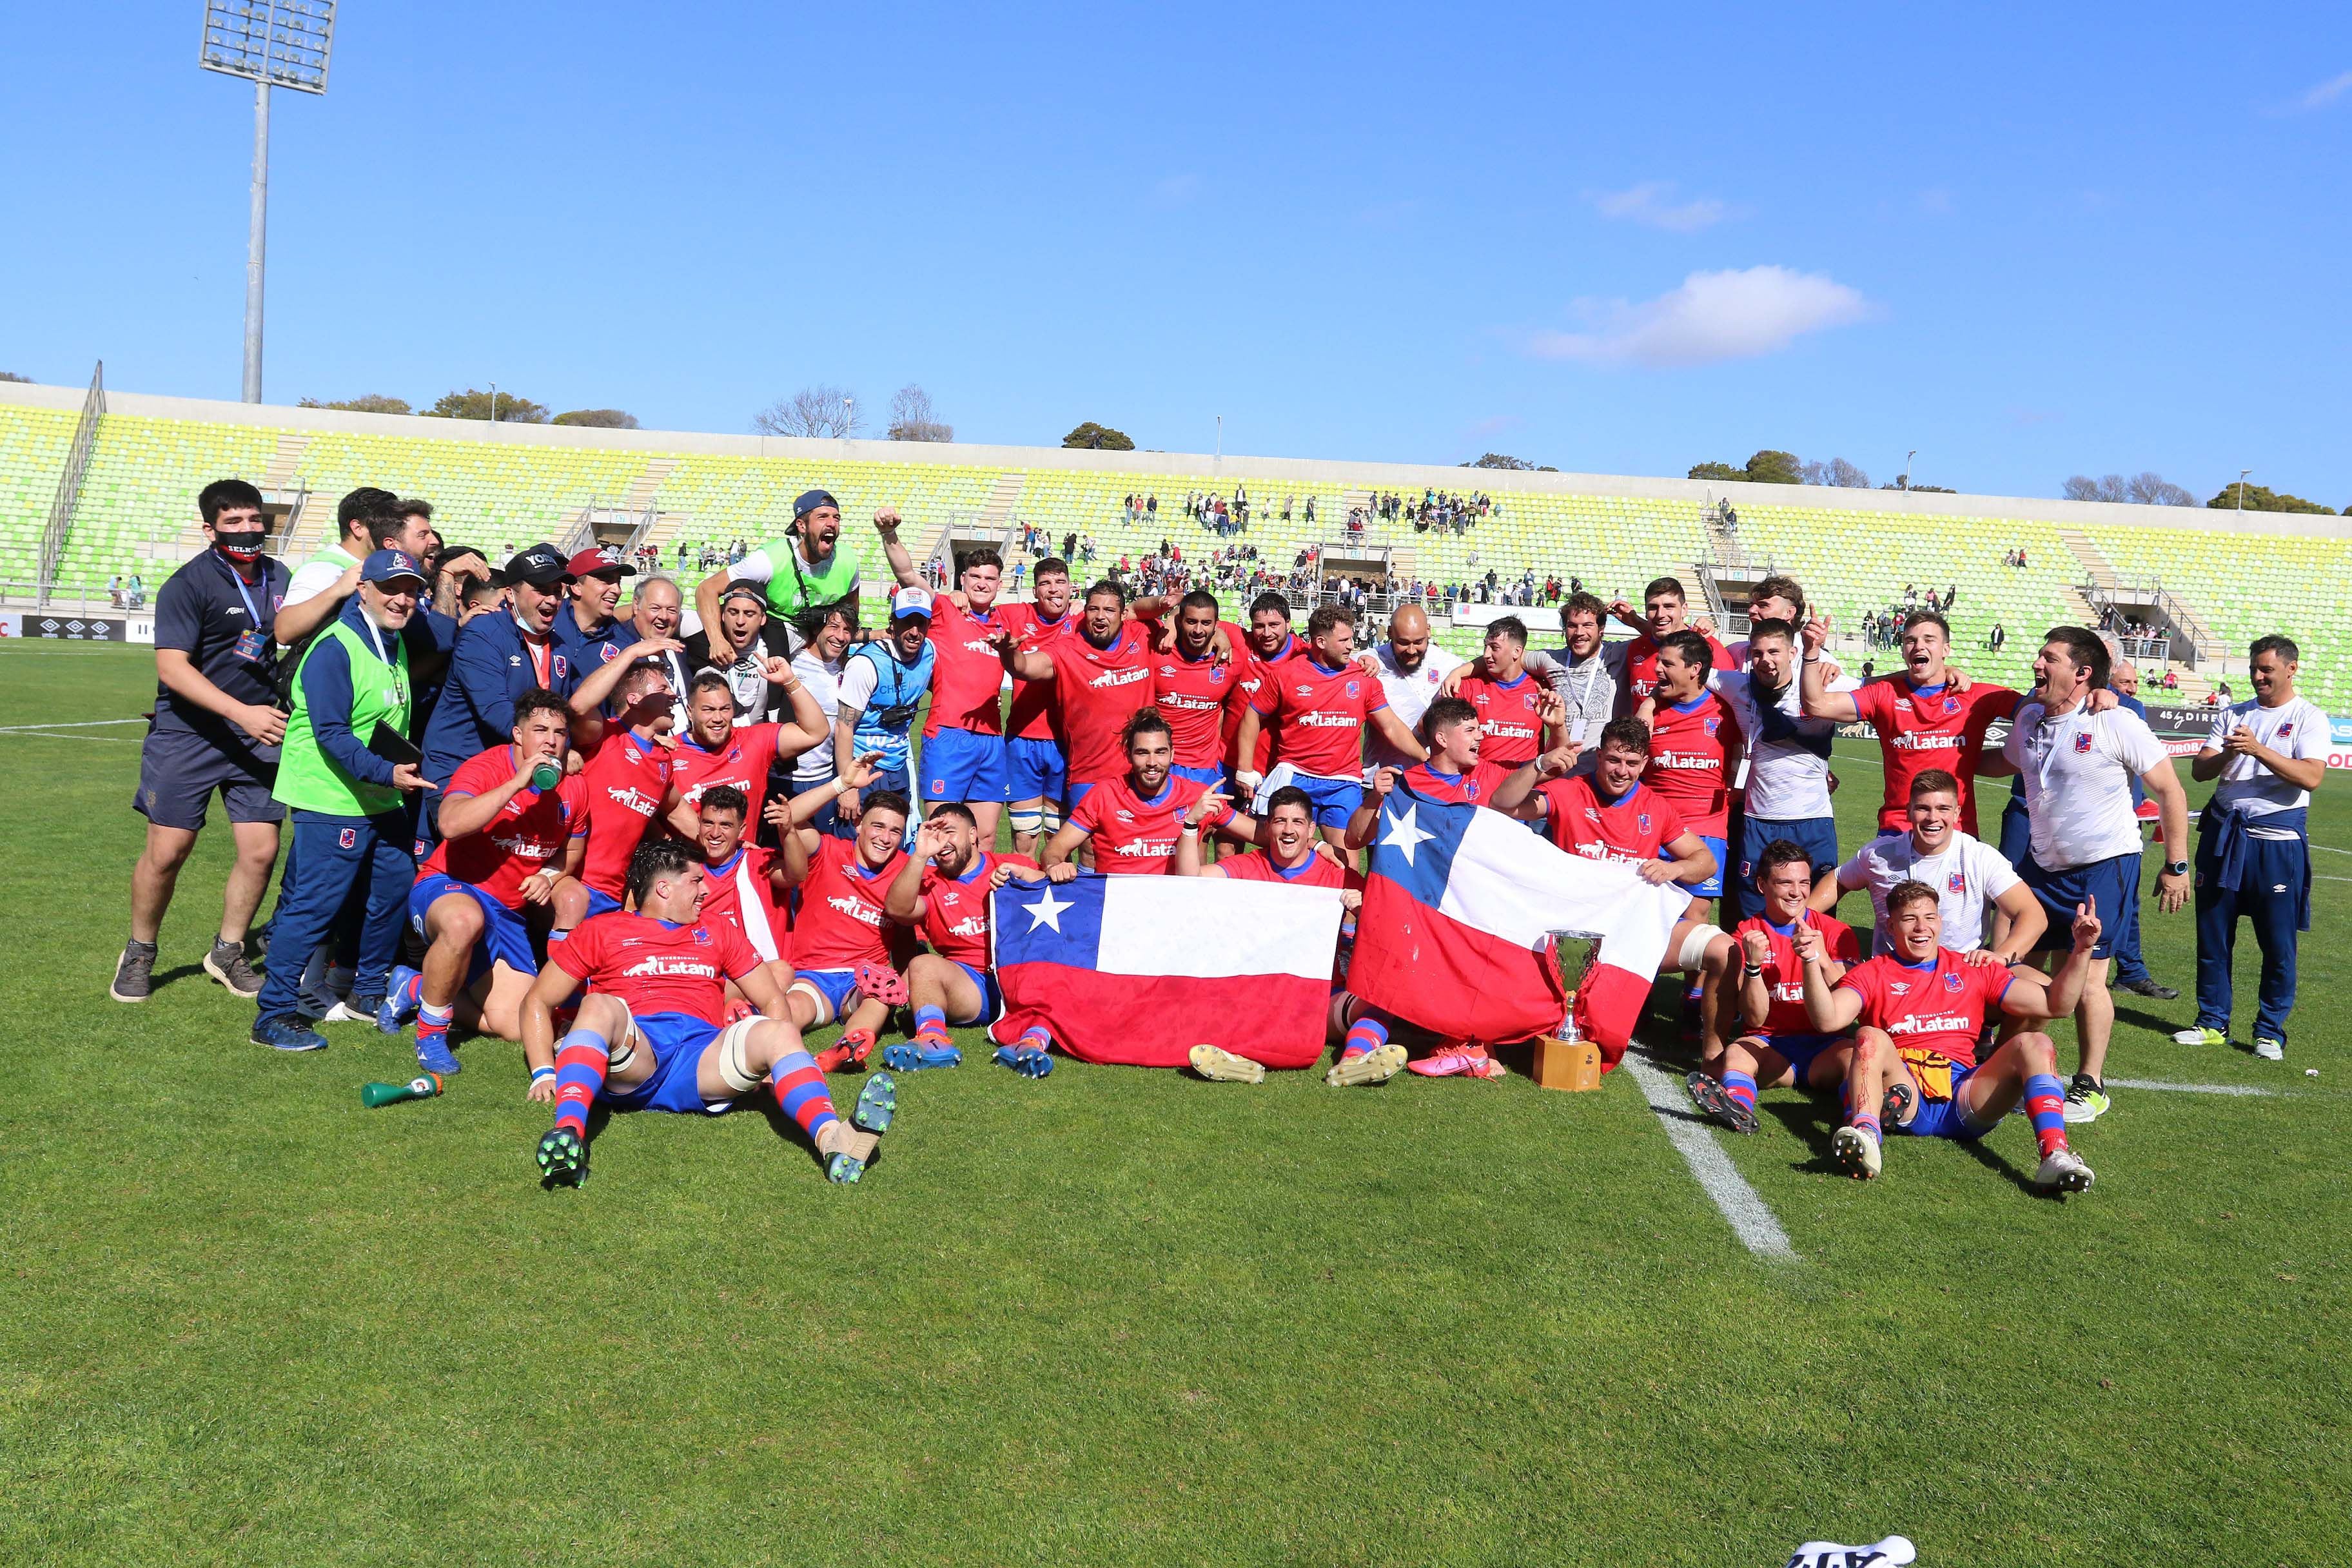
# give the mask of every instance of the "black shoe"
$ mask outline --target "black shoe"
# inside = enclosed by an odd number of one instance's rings
[[[118,967],[110,985],[110,995],[119,1002],[138,1004],[149,1000],[152,991],[152,970],[158,956],[156,945],[134,941],[127,943],[118,962]]]
[[[588,1173],[588,1151],[586,1143],[569,1128],[558,1127],[544,1134],[536,1150],[535,1158],[545,1188],[577,1187],[584,1184]]]
[[[2115,983],[2112,988],[2162,1001],[2177,1000],[2181,994],[2178,989],[2159,984],[2151,978],[2134,980],[2120,980]]]

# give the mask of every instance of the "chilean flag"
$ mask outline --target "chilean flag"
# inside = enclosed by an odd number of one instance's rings
[[[1605,1067],[1613,1066],[1629,1043],[1676,921],[1691,901],[1688,889],[1646,884],[1631,866],[1570,855],[1500,812],[1421,796],[1401,780],[1382,805],[1349,975],[1349,989],[1380,1008],[1443,1037],[1499,1044],[1554,1031],[1569,1010],[1553,942],[1558,934],[1602,939],[1576,996],[1575,1013],[1580,1034],[1601,1048]]]
[[[1044,1025],[1062,1049],[1085,1062],[1181,1068],[1195,1044],[1212,1044],[1272,1068],[1304,1068],[1322,1052],[1341,905],[1339,890],[1216,879],[1083,873],[1066,884],[1009,882],[991,895],[993,961],[1006,1009],[989,1032],[999,1044],[1013,1043],[1031,1025]]]

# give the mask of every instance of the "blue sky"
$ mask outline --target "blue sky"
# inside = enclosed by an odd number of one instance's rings
[[[345,4],[329,96],[276,95],[267,384],[270,401],[383,391],[417,401],[490,380],[558,407],[622,405],[653,427],[742,431],[755,409],[808,382],[840,383],[877,414],[902,383],[921,382],[962,439],[1047,445],[1093,417],[1152,447],[1228,452],[1451,463],[1492,447],[1574,470],[1669,474],[1773,445],[1893,478],[1915,446],[1920,482],[2049,496],[2069,473],[2154,468],[2205,497],[2250,465],[2258,483],[2351,505],[2352,21],[2339,6],[1625,7],[1248,6],[1007,8],[433,5]],[[0,193],[0,369],[75,382],[102,355],[116,387],[220,398],[238,395],[250,91],[194,67],[199,4],[18,8]]]

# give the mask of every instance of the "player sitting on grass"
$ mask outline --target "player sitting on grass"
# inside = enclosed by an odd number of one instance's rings
[[[1284,786],[1272,792],[1261,832],[1263,852],[1234,854],[1210,864],[1203,861],[1198,825],[1182,822],[1172,864],[1176,876],[1267,882],[1339,889],[1345,911],[1332,979],[1335,994],[1343,988],[1354,913],[1362,907],[1362,876],[1347,866],[1318,841],[1312,796],[1297,786]],[[1266,1070],[1262,1064],[1213,1046],[1201,1044],[1191,1050],[1191,1065],[1203,1077],[1217,1081],[1262,1082]],[[1333,1083],[1383,1081],[1404,1064],[1402,1047],[1388,1047],[1378,1063],[1358,1067],[1346,1079],[1328,1078]]]
[[[420,972],[398,971],[379,1023],[397,1028],[406,1008],[416,1007],[416,1055],[421,1067],[446,1076],[461,1070],[446,1039],[455,1021],[504,1039],[520,1038],[520,1002],[539,970],[525,917],[527,905],[549,910],[555,932],[566,931],[586,913],[586,889],[562,868],[584,820],[587,786],[581,775],[563,773],[571,720],[565,699],[541,688],[517,698],[511,743],[479,753],[458,767],[436,805],[440,839],[408,894],[411,925],[427,944]]]
[[[885,904],[890,918],[916,929],[933,951],[914,956],[905,973],[916,1027],[909,1041],[884,1048],[884,1065],[900,1070],[961,1065],[961,1055],[948,1033],[950,1026],[986,1026],[1003,1014],[1003,999],[990,962],[990,894],[1009,880],[1034,883],[1045,876],[1026,857],[981,849],[976,815],[962,803],[936,804],[918,826],[912,849],[887,890]],[[1042,1077],[1051,1070],[1051,1058],[1037,1050],[1033,1060],[1017,1058],[1014,1047],[999,1047],[995,1058],[1026,1076]]]
[[[910,808],[905,795],[882,789],[862,793],[854,839],[836,838],[803,825],[787,825],[781,832],[781,850],[785,881],[798,890],[799,906],[793,931],[794,978],[786,993],[793,1024],[805,1031],[839,1019],[844,1028],[838,1042],[816,1058],[826,1072],[864,1066],[893,1009],[909,998],[899,966],[912,950],[912,938],[888,918],[884,899],[906,859],[901,848]],[[864,791],[875,776],[871,753],[854,763],[848,787]],[[820,791],[793,798],[793,808],[806,803],[813,815]]]
[[[1802,972],[1794,946],[1799,928],[1813,929],[1825,946],[1827,977],[1833,984],[1861,956],[1855,934],[1843,921],[1808,909],[1813,864],[1804,848],[1784,838],[1765,846],[1754,878],[1764,912],[1742,921],[1732,934],[1742,949],[1743,966],[1737,983],[1737,1012],[1746,1029],[1730,1041],[1719,1060],[1688,1075],[1686,1086],[1694,1102],[1712,1120],[1739,1133],[1757,1130],[1756,1100],[1759,1089],[1791,1085],[1823,1089],[1847,1077],[1852,1039],[1814,1032],[1805,1007]]]
[[[1883,1168],[1881,1109],[1895,1100],[1898,1133],[1969,1141],[1982,1138],[2022,1099],[2042,1154],[2036,1184],[2063,1193],[2087,1190],[2095,1180],[2092,1169],[2069,1147],[2063,1118],[2064,1089],[2055,1075],[2055,1048],[2048,1034],[2032,1029],[2013,1034],[1979,1064],[1976,1054],[1987,1013],[1996,1007],[2014,1020],[2036,1023],[2074,1012],[2102,931],[2089,905],[2077,906],[2069,953],[2046,987],[2013,983],[2009,966],[1988,949],[1962,953],[1942,946],[1938,894],[1925,883],[1907,880],[1887,894],[1892,948],[1832,979],[1826,945],[1813,927],[1798,927],[1794,943],[1803,963],[1806,1009],[1814,1031],[1830,1034],[1856,1030],[1843,1100],[1845,1121],[1832,1137],[1832,1154],[1856,1178],[1875,1178]]]
[[[703,792],[697,815],[697,843],[706,869],[708,887],[700,919],[714,930],[723,925],[734,929],[761,958],[780,991],[790,986],[795,975],[790,961],[789,887],[777,862],[777,851],[745,837],[746,796],[730,784],[713,784]],[[789,807],[793,801],[771,802],[771,812]]]
[[[555,1104],[554,1126],[541,1139],[535,1157],[542,1178],[551,1186],[578,1186],[588,1175],[587,1117],[600,1098],[614,1109],[719,1114],[768,1081],[780,1109],[808,1135],[835,1184],[859,1180],[895,1110],[895,1086],[887,1073],[866,1079],[848,1124],[839,1119],[820,1072],[785,1012],[785,997],[751,948],[732,929],[701,922],[708,875],[689,845],[666,839],[643,846],[633,859],[625,885],[630,909],[593,917],[556,947],[522,1002],[523,1045],[531,1073],[530,1099]],[[762,1015],[725,1024],[725,986],[731,979]],[[586,984],[570,1033],[556,1042],[552,1014]]]

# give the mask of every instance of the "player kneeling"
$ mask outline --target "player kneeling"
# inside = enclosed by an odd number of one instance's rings
[[[1759,1089],[1792,1085],[1822,1089],[1848,1076],[1851,1038],[1814,1032],[1806,1011],[1799,942],[1812,939],[1824,948],[1827,978],[1833,984],[1861,957],[1853,931],[1832,917],[1809,910],[1812,867],[1808,852],[1790,840],[1774,840],[1763,851],[1754,878],[1764,912],[1741,922],[1732,933],[1743,958],[1735,1001],[1745,1029],[1729,1042],[1713,1070],[1692,1072],[1685,1080],[1692,1100],[1709,1118],[1738,1133],[1751,1133],[1757,1129],[1756,1104]]]
[[[535,1159],[549,1184],[578,1186],[587,1176],[586,1123],[591,1107],[600,1099],[614,1109],[722,1114],[768,1081],[779,1106],[810,1137],[834,1183],[857,1182],[895,1111],[895,1086],[886,1073],[867,1079],[848,1123],[838,1118],[820,1071],[785,1013],[785,996],[740,931],[700,922],[708,874],[690,846],[662,840],[639,848],[625,879],[629,910],[592,917],[555,948],[522,1002],[523,1043],[531,1072],[530,1099],[555,1103],[555,1125],[541,1139]],[[724,1024],[726,983],[731,979],[763,1016]],[[556,1043],[551,1015],[584,984],[588,988],[570,1033]]]
[[[912,958],[905,973],[916,1026],[909,1041],[885,1048],[885,1065],[899,1070],[961,1064],[961,1055],[948,1033],[949,1026],[986,1026],[1003,1014],[1003,1001],[990,959],[990,894],[1009,880],[1034,883],[1045,874],[1025,857],[982,850],[975,815],[961,803],[935,804],[918,827],[912,850],[888,888],[885,907],[892,919],[916,928],[933,951]],[[1024,1076],[1042,1077],[1051,1071],[1052,1058],[1041,1048],[1020,1049],[1000,1047],[995,1058]]]
[[[2088,1189],[2093,1171],[2068,1145],[2053,1041],[2039,1030],[2019,1032],[1979,1063],[1976,1055],[1987,1012],[1996,1007],[2013,1020],[2037,1022],[2073,1014],[2088,973],[2102,926],[2087,905],[2077,908],[2070,952],[2046,987],[2013,984],[2008,966],[1987,950],[1964,953],[1942,947],[1939,895],[1925,882],[1904,881],[1886,895],[1891,949],[1831,980],[1824,946],[1817,937],[1801,938],[1807,1013],[1814,1028],[1826,1034],[1857,1028],[1846,1085],[1846,1121],[1832,1137],[1832,1153],[1857,1178],[1875,1178],[1883,1169],[1881,1109],[1893,1100],[1896,1132],[1967,1141],[1980,1139],[2022,1098],[2041,1151],[2038,1184],[2065,1193]]]

